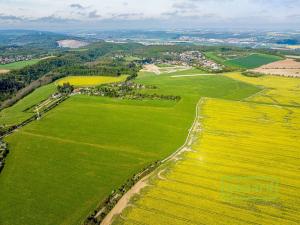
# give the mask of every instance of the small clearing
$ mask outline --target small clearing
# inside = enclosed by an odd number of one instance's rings
[[[171,65],[170,66],[160,67],[160,72],[163,73],[172,73],[180,71],[185,71],[190,69],[193,67],[187,66]]]
[[[4,69],[0,69],[0,75],[3,74],[7,73],[11,70]]]
[[[174,73],[180,71],[185,71],[191,69],[191,68],[192,67],[188,66],[172,65],[158,66],[154,64],[147,64],[149,65],[144,65],[143,70],[141,71],[146,72],[150,72],[154,73],[158,75],[162,73]]]
[[[158,75],[161,73],[159,67],[153,64],[147,64],[149,65],[144,65],[143,70],[141,71],[146,72],[150,72],[154,73]]]

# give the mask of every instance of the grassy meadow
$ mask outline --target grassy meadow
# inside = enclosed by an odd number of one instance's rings
[[[37,89],[33,92],[22,99],[20,100],[12,106],[4,109],[0,111],[0,125],[8,126],[20,123],[31,117],[33,115],[33,111],[31,110],[27,110],[29,109],[47,98],[56,91],[56,86],[53,84],[48,84]]]
[[[80,224],[99,202],[134,174],[150,163],[168,156],[183,144],[194,117],[195,107],[200,97],[208,97],[232,100],[241,100],[260,91],[260,87],[223,76],[204,76],[171,78],[172,74],[155,75],[150,73],[141,73],[135,82],[151,85],[155,85],[157,89],[142,90],[143,92],[174,95],[180,95],[182,99],[178,102],[162,100],[126,100],[78,95],[70,98],[49,112],[38,121],[33,122],[6,138],[9,145],[10,151],[5,167],[0,176],[0,215],[1,225],[25,224]],[[199,73],[194,71],[190,73]]]
[[[74,86],[77,87],[92,86],[96,86],[101,84],[110,83],[114,83],[118,82],[125,81],[127,77],[126,75],[122,75],[118,77],[106,76],[69,76],[61,79],[56,82],[58,85],[62,85],[65,83],[69,83]]]
[[[265,90],[240,101],[205,98],[199,109],[200,113],[198,127],[192,143],[187,152],[180,156],[181,160],[170,162],[157,170],[150,179],[151,186],[146,187],[143,191],[132,200],[130,204],[116,220],[113,224],[247,224],[299,224],[300,220],[299,170],[300,120],[300,108],[294,103],[300,100],[297,89],[299,84],[297,79],[268,76],[257,78],[244,77],[237,73],[231,73],[228,77],[257,85],[264,86]],[[272,102],[266,95],[271,97]]]
[[[30,60],[22,61],[6,64],[0,65],[0,70],[10,70],[19,69],[23,68],[27,66],[33,65],[40,61],[40,59],[32,59]]]
[[[261,54],[256,53],[248,56],[243,57],[235,59],[227,60],[224,62],[227,66],[246,69],[251,69],[256,68],[269,63],[277,61],[282,60],[282,58],[278,56],[273,55]]]

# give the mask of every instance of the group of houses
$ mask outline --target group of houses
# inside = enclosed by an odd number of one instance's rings
[[[31,55],[18,55],[14,56],[0,56],[0,64],[7,64],[16,62],[21,61],[25,61],[33,59],[33,56]]]
[[[199,51],[186,51],[181,53],[175,52],[167,52],[163,55],[168,56],[173,59],[168,61],[169,62],[163,62],[165,63],[177,65],[182,65],[200,67],[207,70],[216,71],[220,71],[225,67],[207,58],[204,54]]]

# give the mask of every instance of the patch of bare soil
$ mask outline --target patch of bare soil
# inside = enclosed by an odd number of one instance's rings
[[[147,64],[149,65],[144,65],[144,66],[142,71],[146,72],[150,72],[154,73],[158,75],[161,73],[159,67],[155,66],[157,65],[151,64]]]
[[[0,69],[0,75],[3,74],[7,73],[11,70],[1,69]]]
[[[265,74],[272,75],[277,75],[289,77],[300,77],[300,62],[299,62],[294,59],[287,59],[283,60],[264,65],[255,69],[249,71]]]
[[[160,71],[163,73],[172,73],[180,71],[184,71],[193,68],[189,66],[181,66],[175,65],[177,66],[164,67],[160,68]]]

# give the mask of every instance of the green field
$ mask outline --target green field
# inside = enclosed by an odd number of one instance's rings
[[[125,59],[125,61],[130,62],[141,60],[141,58],[133,56],[127,56],[123,59]]]
[[[2,69],[6,70],[10,70],[19,69],[24,68],[22,67],[33,65],[40,61],[40,59],[31,59],[33,60],[21,61],[12,63],[1,65],[0,66],[0,70]]]
[[[34,115],[32,108],[33,107],[44,100],[45,100],[50,96],[57,91],[57,84],[61,85],[64,83],[69,83],[77,87],[93,86],[98,85],[105,83],[119,82],[125,80],[127,76],[123,75],[118,77],[104,76],[71,76],[61,79],[54,83],[43,86],[37,89],[33,92],[22,99],[12,106],[4,109],[0,113],[0,125],[9,126],[21,123],[22,122]]]
[[[158,67],[163,68],[167,67],[171,67],[174,65],[164,63],[162,64],[157,64]]]
[[[29,118],[33,115],[33,111],[31,110],[26,110],[32,107],[51,96],[56,90],[56,86],[53,84],[48,84],[37,89],[33,92],[17,102],[17,103],[10,107],[2,110],[1,112],[0,110],[0,125],[10,126],[11,125],[18,124]]]
[[[203,100],[199,108],[200,112],[192,139],[192,144],[186,146],[189,151],[180,156],[181,160],[172,161],[158,169],[149,179],[150,186],[146,187],[139,196],[135,196],[122,214],[115,220],[114,224],[215,224],[300,224],[300,200],[299,163],[300,129],[300,107],[287,101],[291,91],[295,92],[291,97],[291,101],[299,102],[300,98],[297,89],[290,89],[299,85],[297,79],[268,76],[261,78],[245,78],[238,73],[228,75],[235,79],[246,81],[250,83],[264,85],[266,90],[241,101],[224,100],[207,98]],[[269,101],[264,95],[272,96],[273,101]]]
[[[76,95],[70,98],[52,110],[39,120],[28,125],[6,138],[9,145],[10,151],[6,165],[0,176],[0,213],[1,225],[28,224],[80,224],[100,201],[134,174],[153,161],[164,158],[176,150],[184,141],[193,120],[196,104],[201,96],[237,100],[242,99],[260,91],[259,87],[222,76],[204,76],[172,78],[170,74],[156,76],[149,73],[144,73],[139,76],[136,82],[157,86],[157,89],[143,90],[143,92],[173,95],[179,95],[183,98],[178,102],[157,100],[126,100]]]
[[[244,57],[239,58],[230,60],[227,60],[223,63],[227,66],[246,69],[251,69],[259,67],[263,65],[268,64],[272,62],[282,60],[282,58],[278,56],[273,55],[261,54],[251,54],[251,55]]]
[[[205,55],[209,58],[213,60],[218,63],[223,64],[225,63],[223,62],[227,60],[226,59],[218,55],[218,53],[214,52],[206,52]]]

